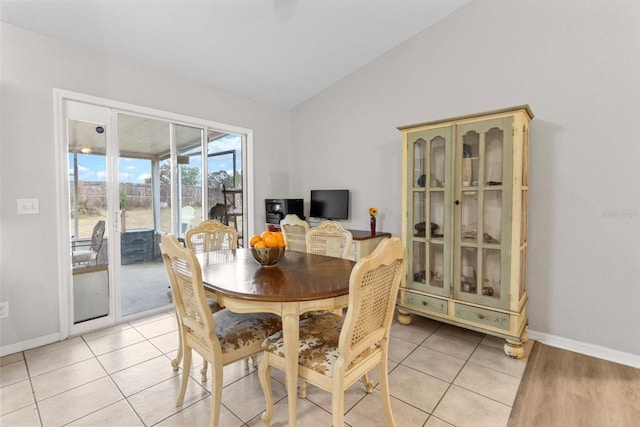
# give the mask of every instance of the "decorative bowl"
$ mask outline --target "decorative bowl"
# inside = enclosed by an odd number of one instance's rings
[[[251,248],[251,252],[254,259],[257,262],[263,267],[270,267],[275,266],[285,253],[285,247],[279,248]]]

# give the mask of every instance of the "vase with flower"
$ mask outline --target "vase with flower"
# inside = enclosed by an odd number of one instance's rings
[[[375,237],[376,231],[376,221],[377,223],[376,217],[378,213],[378,209],[374,207],[370,207],[369,209],[370,221],[370,227],[371,235]]]

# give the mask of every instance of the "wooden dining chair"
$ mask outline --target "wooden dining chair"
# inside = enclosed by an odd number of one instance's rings
[[[173,300],[179,324],[184,354],[181,388],[176,403],[176,407],[183,404],[191,366],[192,349],[203,356],[211,365],[212,372],[210,426],[218,426],[219,420],[223,379],[223,366],[251,356],[261,351],[262,342],[269,336],[281,329],[280,317],[272,314],[262,313],[237,314],[224,309],[212,314],[205,295],[200,265],[193,251],[183,247],[174,235],[164,235],[161,239],[161,248],[163,259],[170,281]]]
[[[353,235],[349,231],[344,229],[338,221],[325,220],[319,226],[310,228],[306,235],[306,244],[307,252],[310,253],[330,256],[340,258],[348,258]]]
[[[308,253],[330,256],[338,258],[349,258],[352,236],[351,232],[344,229],[338,221],[324,220],[319,226],[310,228],[306,234],[306,247]],[[300,389],[300,397],[306,398],[306,384],[303,379]],[[305,313],[300,317],[303,319],[319,312],[311,312]],[[342,313],[342,309],[337,309],[334,311],[337,315]]]
[[[238,236],[234,227],[227,226],[216,220],[207,220],[193,228],[187,230],[185,237],[185,245],[195,253],[212,252],[210,251],[236,249]],[[180,336],[179,341],[178,351],[171,363],[175,371],[178,369],[183,354],[182,341]],[[214,313],[222,309],[215,299],[215,295],[210,294],[205,291],[211,312]],[[201,371],[201,378],[204,383],[207,378],[207,361],[203,359],[203,365]],[[249,368],[248,362],[245,358],[245,369]],[[178,331],[180,335],[180,327]]]
[[[399,238],[395,237],[383,241],[371,255],[361,258],[351,273],[349,287],[349,304],[345,317],[329,312],[317,313],[300,321],[299,330],[299,378],[317,386],[331,393],[333,427],[344,426],[344,391],[362,377],[367,393],[373,392],[374,383],[365,375],[377,365],[380,384],[382,405],[388,426],[396,426],[391,409],[387,370],[389,335],[400,282],[404,272],[405,250]],[[279,332],[266,339],[263,344],[264,356],[257,371],[266,399],[266,410],[262,417],[265,426],[269,426],[272,413],[273,399],[271,387],[271,367],[286,370],[283,333]]]
[[[205,220],[199,225],[186,231],[185,242],[187,247],[191,249],[196,253],[208,252],[217,250],[236,249],[238,240],[238,233],[234,227],[228,226],[217,220]]]
[[[308,222],[299,218],[296,214],[287,214],[280,222],[280,226],[285,242],[287,250],[302,252],[307,252],[306,241],[306,234],[309,230],[310,226]]]

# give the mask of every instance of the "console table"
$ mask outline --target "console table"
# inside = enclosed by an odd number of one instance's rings
[[[359,259],[372,253],[378,245],[383,239],[392,237],[390,233],[382,232],[377,232],[372,236],[370,231],[358,230],[347,230],[351,232],[353,238],[348,258],[354,261],[358,261]]]

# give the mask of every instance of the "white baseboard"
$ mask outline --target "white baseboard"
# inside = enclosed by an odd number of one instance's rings
[[[48,335],[39,337],[31,340],[20,342],[0,347],[0,357],[31,349],[45,345],[60,341],[60,333],[54,333]]]
[[[640,368],[640,355],[636,355],[629,353],[622,352],[596,345],[573,340],[528,329],[529,338],[547,345],[602,359],[636,368]]]

